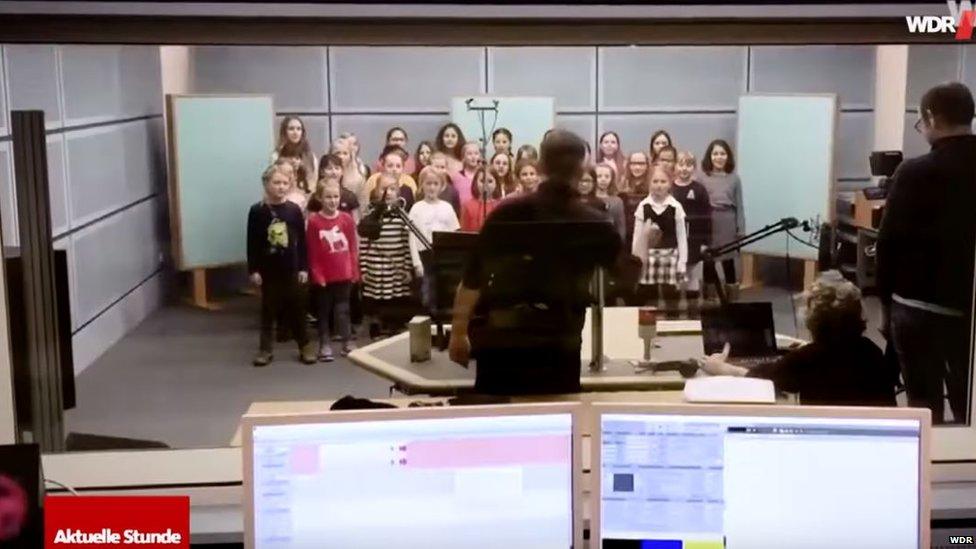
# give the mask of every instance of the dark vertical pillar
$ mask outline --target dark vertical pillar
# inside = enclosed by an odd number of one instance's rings
[[[64,436],[58,326],[56,314],[58,310],[54,276],[54,265],[46,150],[46,140],[43,111],[13,111],[11,114],[15,181],[21,254],[27,341],[26,358],[30,374],[31,402],[32,415],[30,429],[33,440],[46,452],[64,451]]]

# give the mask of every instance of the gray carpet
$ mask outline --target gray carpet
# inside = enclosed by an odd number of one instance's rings
[[[68,431],[157,440],[179,448],[227,446],[241,416],[253,401],[333,399],[348,394],[374,398],[387,396],[390,384],[340,358],[334,363],[310,366],[299,363],[295,343],[277,345],[273,364],[264,368],[254,368],[251,363],[258,339],[257,298],[240,296],[224,302],[225,309],[218,312],[208,312],[185,306],[166,307],[156,312],[102,356],[76,379],[78,407],[65,413]]]
[[[306,366],[298,362],[295,344],[277,346],[274,364],[260,370],[249,365],[257,344],[257,297],[236,296],[225,302],[223,311],[211,312],[175,305],[158,310],[77,377],[77,407],[65,413],[68,431],[161,441],[178,448],[227,446],[241,416],[252,401],[333,399],[348,394],[370,398],[387,397],[390,383],[339,358],[335,363]],[[742,292],[741,301],[773,301],[777,332],[796,336],[789,292],[780,288],[762,288]],[[869,324],[868,335],[883,345],[877,330],[880,318],[878,301],[870,297],[864,301]],[[799,337],[806,338],[808,333],[799,320]]]

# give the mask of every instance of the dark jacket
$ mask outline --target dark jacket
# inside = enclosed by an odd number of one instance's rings
[[[772,364],[753,367],[747,376],[771,379],[778,391],[798,393],[802,405],[866,406],[896,406],[895,389],[898,372],[889,365],[880,349],[870,340],[861,335],[824,342],[816,341],[791,352]]]
[[[971,313],[973,296],[974,252],[976,248],[976,136],[966,135],[940,139],[934,143],[929,153],[902,163],[894,174],[877,243],[877,280],[882,301],[888,303],[893,295]]]
[[[473,356],[477,362],[476,390],[483,393],[500,394],[562,393],[579,391],[581,334],[586,309],[590,301],[589,289],[593,271],[597,266],[612,267],[620,255],[621,244],[619,235],[605,216],[581,201],[578,193],[567,185],[546,182],[534,193],[504,201],[487,219],[465,271],[463,286],[482,291],[470,328]]]

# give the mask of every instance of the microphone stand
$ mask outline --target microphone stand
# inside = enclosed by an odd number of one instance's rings
[[[404,199],[400,198],[397,203],[387,206],[386,210],[391,212],[404,222],[408,229],[418,240],[424,247],[425,250],[432,250],[432,245],[429,239],[427,239],[416,225],[412,221],[404,211],[403,204],[399,203]]]
[[[703,267],[707,276],[713,280],[722,306],[729,304],[728,296],[718,277],[717,257],[739,250],[743,247],[778,233],[787,231],[800,226],[800,222],[795,218],[789,217],[764,227],[754,232],[732,241],[718,246],[707,246],[702,249],[703,261]]]
[[[486,158],[488,134],[494,132],[497,123],[499,100],[494,99],[491,106],[472,106],[476,98],[472,97],[465,100],[465,104],[467,112],[476,112],[479,118],[481,129],[482,137],[480,141],[480,150],[482,162],[487,164],[487,156]],[[488,196],[484,196],[484,190],[479,192],[482,194],[482,225],[487,217],[487,204]],[[486,115],[489,112],[494,112],[494,117],[490,132],[487,128]]]

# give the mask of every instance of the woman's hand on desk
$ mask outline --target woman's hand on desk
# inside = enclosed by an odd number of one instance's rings
[[[701,369],[710,375],[744,376],[748,370],[739,366],[736,366],[728,363],[728,358],[730,351],[730,345],[727,341],[723,347],[722,352],[710,355],[700,360],[699,365]]]

